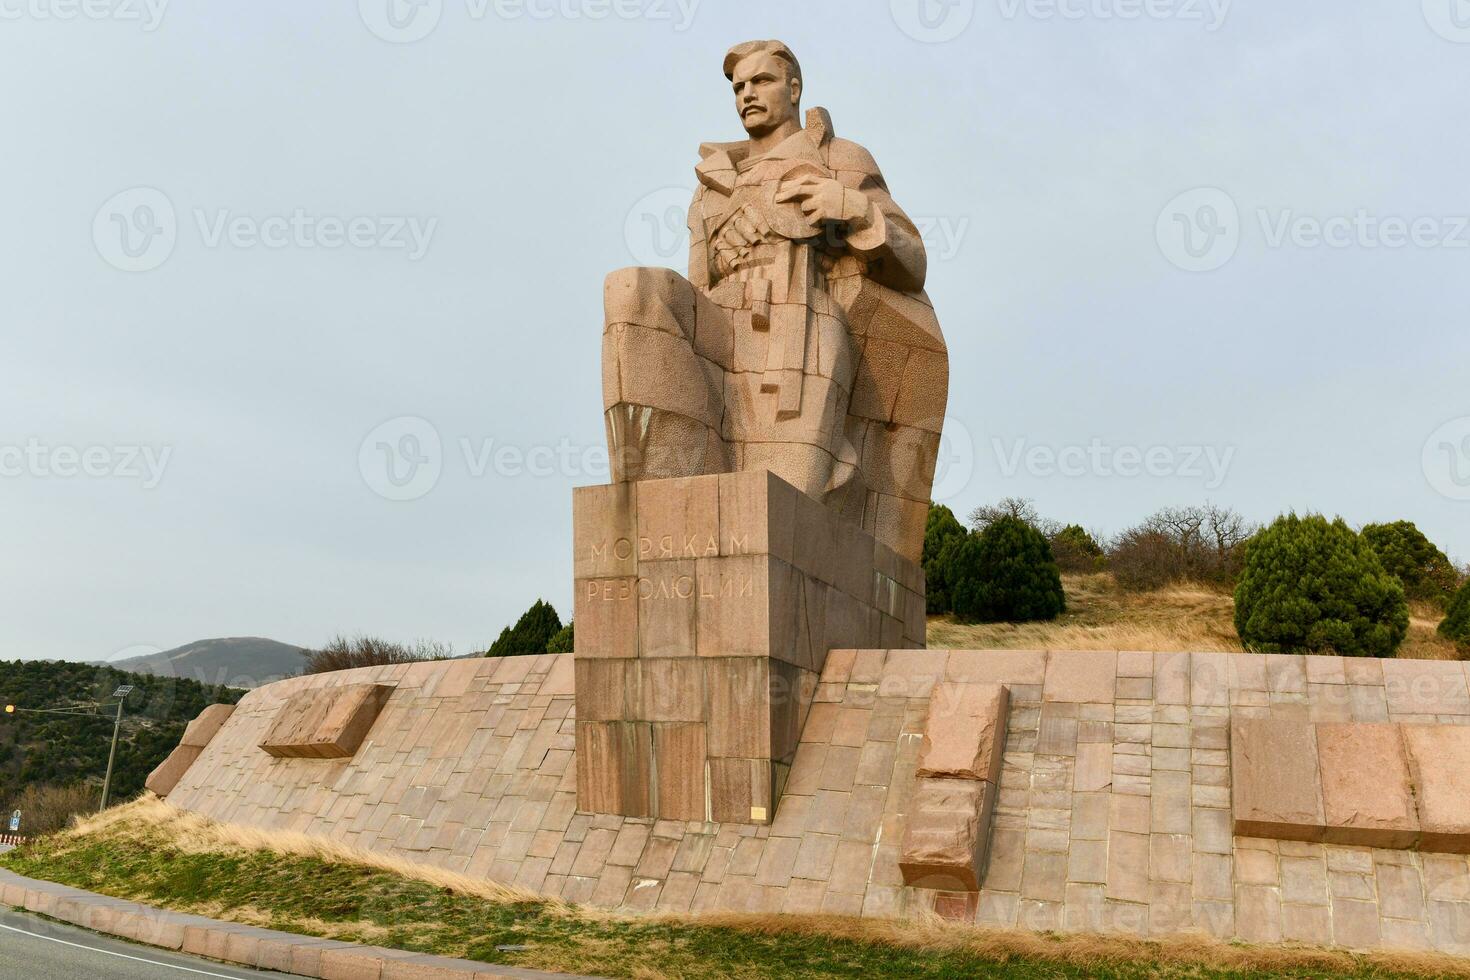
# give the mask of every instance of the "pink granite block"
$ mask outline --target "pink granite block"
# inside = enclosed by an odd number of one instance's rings
[[[1236,835],[1306,841],[1321,841],[1326,828],[1315,729],[1310,722],[1268,719],[1238,718],[1231,724],[1232,800]]]
[[[1420,846],[1421,850],[1451,853],[1470,853],[1470,726],[1406,724],[1400,727],[1408,754],[1417,803],[1419,823],[1421,831]]]
[[[1099,703],[1110,704],[1114,701],[1117,675],[1117,654],[1113,652],[1074,652],[1052,651],[1048,653],[1043,697],[1044,701],[1071,703]]]
[[[994,684],[965,684],[946,682],[935,687],[929,701],[917,771],[920,778],[936,778],[945,777],[987,781],[998,784],[1004,748],[1009,701],[1008,688]]]
[[[1320,724],[1316,728],[1326,829],[1323,840],[1328,843],[1386,848],[1412,848],[1420,835],[1407,758],[1398,726],[1389,724]]]

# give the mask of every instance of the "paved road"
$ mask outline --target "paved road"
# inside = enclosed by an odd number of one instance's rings
[[[77,980],[81,978],[106,978],[118,980],[193,980],[209,978],[280,980],[291,975],[238,968],[188,956],[120,941],[22,912],[0,909],[0,980]]]

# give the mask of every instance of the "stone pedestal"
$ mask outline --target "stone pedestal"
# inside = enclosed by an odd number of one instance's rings
[[[574,494],[577,754],[579,810],[677,820],[767,823],[771,820],[829,649],[923,647],[925,636],[924,582],[921,569],[834,512],[769,473],[757,471],[582,488]]]

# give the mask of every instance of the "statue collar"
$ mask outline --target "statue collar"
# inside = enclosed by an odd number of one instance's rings
[[[750,157],[750,144],[747,140],[728,143],[705,143],[700,146],[701,161],[696,167],[696,174],[701,184],[713,191],[727,195],[733,192],[739,172]],[[830,116],[825,109],[818,107],[807,112],[806,126],[786,139],[762,158],[766,160],[792,159],[809,161],[825,167],[833,133]]]

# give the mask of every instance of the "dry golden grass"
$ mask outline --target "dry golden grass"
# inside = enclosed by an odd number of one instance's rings
[[[155,798],[147,797],[78,822],[59,838],[76,845],[170,848],[189,853],[240,855],[262,853],[364,867],[500,905],[531,900],[541,903],[555,919],[601,925],[664,924],[681,929],[724,929],[751,936],[854,943],[933,956],[956,954],[1033,969],[1048,964],[1078,969],[1085,975],[1112,975],[1112,968],[1144,966],[1151,975],[1188,976],[1199,970],[1365,976],[1371,974],[1470,978],[1470,960],[1436,954],[1402,952],[1360,953],[1295,945],[1260,946],[1223,942],[1197,934],[1146,940],[1117,935],[1034,933],[974,927],[929,916],[905,920],[861,919],[848,917],[729,913],[633,915],[539,900],[521,890],[351,848],[332,841],[291,833],[266,833],[182,812]],[[291,929],[305,934],[389,944],[409,939],[431,948],[439,925],[434,920],[377,922],[355,919],[329,921],[299,914],[283,918],[282,910],[249,903],[230,905],[206,899],[179,910],[247,924]],[[624,975],[641,980],[672,980],[689,975],[687,962],[672,954],[679,941],[649,933],[640,940],[642,954],[635,963],[613,948],[619,945],[604,929],[576,935],[570,943],[537,945],[536,968],[584,973],[590,963],[625,963]],[[731,963],[720,976],[730,980],[769,975],[759,964]],[[462,938],[442,952],[463,955]]]
[[[197,814],[177,809],[149,793],[136,800],[78,820],[62,836],[72,838],[101,837],[140,844],[162,836],[172,848],[188,854],[271,853],[365,867],[493,902],[549,901],[534,892],[343,844],[332,839],[279,830],[264,830],[243,825],[217,822]]]
[[[1119,588],[1110,574],[1063,576],[1069,609],[1055,621],[1038,623],[960,624],[948,615],[928,619],[928,645],[940,649],[986,649],[1121,650],[1172,652],[1245,652],[1233,625],[1234,602],[1231,594],[1203,585],[1178,585],[1151,592],[1132,592]],[[1412,603],[1409,633],[1397,654],[1400,659],[1461,660],[1461,651],[1435,631],[1443,615],[1429,603]]]
[[[1298,945],[1251,945],[1222,942],[1206,935],[1188,934],[1148,940],[1116,935],[1039,933],[982,928],[943,920],[935,916],[914,920],[857,919],[848,917],[732,914],[710,913],[691,918],[701,924],[772,935],[816,935],[889,945],[928,953],[961,952],[996,961],[1039,960],[1086,968],[1102,968],[1112,964],[1143,963],[1276,973],[1311,969],[1350,974],[1365,968],[1418,976],[1470,977],[1470,960],[1441,954],[1407,952],[1360,953]]]

